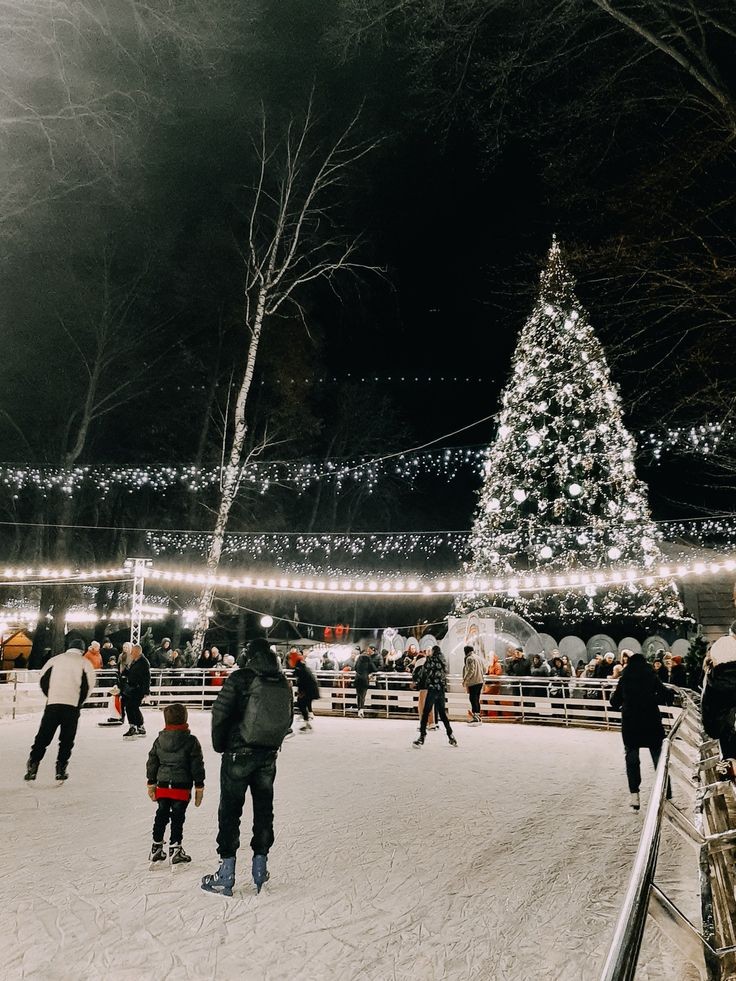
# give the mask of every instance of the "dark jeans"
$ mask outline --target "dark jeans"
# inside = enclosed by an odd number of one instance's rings
[[[190,801],[161,798],[157,802],[157,811],[154,819],[152,835],[154,842],[162,842],[167,824],[171,821],[170,834],[170,845],[181,844],[183,839],[183,829],[187,807]]]
[[[223,754],[220,776],[220,798],[218,814],[219,829],[217,838],[218,852],[221,858],[235,857],[240,845],[240,824],[246,793],[250,787],[253,804],[253,835],[250,843],[254,854],[267,855],[274,840],[273,825],[273,788],[276,772],[276,751],[253,751],[247,753]]]
[[[312,699],[301,695],[297,695],[297,706],[305,722],[309,720],[309,717],[312,710]]]
[[[640,790],[641,778],[639,747],[625,745],[625,761],[629,790],[632,793],[636,793]],[[658,764],[662,746],[662,742],[660,741],[647,747],[651,755],[655,771]],[[671,785],[668,778],[666,794],[667,799],[672,798]]]
[[[130,725],[132,726],[141,727],[145,724],[140,707],[143,696],[130,694],[125,697],[125,707]]]
[[[57,769],[65,769],[70,758],[75,739],[80,712],[78,707],[60,704],[48,704],[45,708],[35,740],[30,751],[29,761],[38,764],[43,758],[47,748],[53,739],[57,729],[60,729],[57,763]]]
[[[367,682],[362,681],[356,678],[355,685],[357,700],[357,707],[359,711],[365,707],[366,694],[369,686]]]
[[[479,684],[468,686],[468,692],[472,713],[475,715],[480,715],[480,696],[483,685]]]
[[[444,724],[448,737],[452,735],[452,729],[447,715],[445,703],[445,690],[428,689],[420,722],[420,735],[423,739],[426,735],[428,718],[433,708],[435,709],[436,716]]]

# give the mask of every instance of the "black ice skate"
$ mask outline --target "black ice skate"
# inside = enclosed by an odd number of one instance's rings
[[[171,866],[191,862],[191,858],[184,850],[180,844],[174,844],[169,847],[169,859]]]
[[[39,764],[34,762],[29,759],[27,763],[27,771],[24,777],[25,781],[31,781],[36,779]]]
[[[456,747],[458,746],[457,739],[453,736],[455,735],[451,735],[448,737],[449,741],[449,745],[452,747]]]
[[[68,779],[68,773],[65,767],[61,768],[57,766],[56,773],[56,779],[58,782],[62,782]]]
[[[144,726],[140,726],[136,728],[135,736],[146,736],[146,731]]]
[[[137,727],[132,725],[131,725],[127,732],[123,733],[123,738],[131,738],[135,737],[138,733]]]
[[[163,842],[153,842],[151,848],[148,860],[152,867],[157,863],[166,861],[166,854],[164,848]]]
[[[715,771],[721,780],[732,780],[736,779],[736,760],[730,758],[726,758],[719,762],[715,767]]]
[[[260,893],[262,886],[270,878],[270,874],[267,870],[267,856],[264,855],[254,854],[252,861],[252,875],[257,893]]]
[[[420,735],[412,744],[414,748],[421,748],[424,744],[424,737]]]

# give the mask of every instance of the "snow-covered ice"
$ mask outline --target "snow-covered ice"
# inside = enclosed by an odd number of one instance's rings
[[[39,716],[2,721],[0,910],[2,936],[0,978],[63,981],[188,981],[192,979],[295,981],[440,981],[598,978],[637,845],[642,816],[629,813],[620,734],[527,725],[456,726],[460,748],[450,749],[443,733],[431,733],[422,750],[412,749],[413,722],[318,718],[313,732],[287,741],[279,758],[276,786],[276,841],[270,857],[271,880],[257,897],[250,881],[250,803],[246,801],[239,875],[232,900],[201,892],[199,878],[217,867],[215,844],[219,761],[209,745],[209,714],[190,712],[190,726],[202,741],[208,772],[204,804],[188,810],[184,844],[194,860],[188,867],[148,869],[147,857],[154,806],[146,795],[145,758],[163,717],[151,708],[145,713],[149,737],[125,742],[119,728],[96,728],[104,713],[84,711],[66,785],[55,786],[51,747],[33,784],[21,779]],[[695,852],[666,830],[661,844],[658,879],[688,915],[698,916]],[[638,978],[648,979],[694,977],[649,922]],[[643,804],[651,787],[652,767],[643,759]]]

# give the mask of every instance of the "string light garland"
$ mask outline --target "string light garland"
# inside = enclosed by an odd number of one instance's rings
[[[372,491],[382,479],[399,479],[413,489],[419,480],[430,477],[450,482],[466,471],[481,478],[487,461],[488,447],[485,443],[476,445],[401,452],[386,458],[362,457],[316,461],[304,460],[291,461],[283,460],[252,462],[243,469],[242,487],[263,495],[273,486],[292,485],[300,495],[320,481],[334,481],[339,490],[364,481]],[[177,490],[193,494],[218,487],[223,473],[219,467],[151,465],[141,466],[79,466],[72,469],[5,464],[0,464],[0,486],[5,487],[14,498],[27,491],[56,492],[71,496],[86,488],[94,489],[97,496],[104,499],[113,491],[165,493]],[[638,457],[658,464],[665,455],[712,456],[725,445],[736,442],[736,430],[713,423],[690,427],[672,428],[660,433],[645,430],[638,433]],[[527,444],[532,450],[538,446],[539,434],[530,431]]]
[[[736,570],[736,560],[730,555],[717,561],[693,561],[661,564],[651,568],[628,566],[599,568],[575,568],[559,574],[537,570],[510,576],[482,577],[450,572],[441,576],[362,576],[347,575],[295,577],[278,570],[272,572],[214,574],[201,570],[156,567],[146,570],[146,581],[176,584],[184,588],[212,585],[219,589],[236,591],[289,592],[341,595],[398,596],[452,596],[492,592],[513,595],[520,593],[553,592],[561,589],[602,588],[635,583],[651,585],[658,581],[671,582],[676,579],[716,575]],[[50,583],[105,581],[125,570],[100,570],[78,571],[5,567],[3,585],[36,585]]]

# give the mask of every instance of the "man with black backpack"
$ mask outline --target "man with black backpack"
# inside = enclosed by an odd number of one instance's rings
[[[273,787],[276,774],[276,756],[293,721],[293,694],[291,684],[282,671],[278,659],[265,638],[256,638],[248,644],[239,669],[227,677],[212,709],[212,743],[216,752],[222,753],[217,845],[221,863],[217,872],[203,877],[201,888],[207,891],[231,897],[235,879],[236,856],[240,843],[240,823],[246,792],[250,788],[253,803],[252,874],[257,893],[268,878],[267,857],[274,840],[273,827]]]

